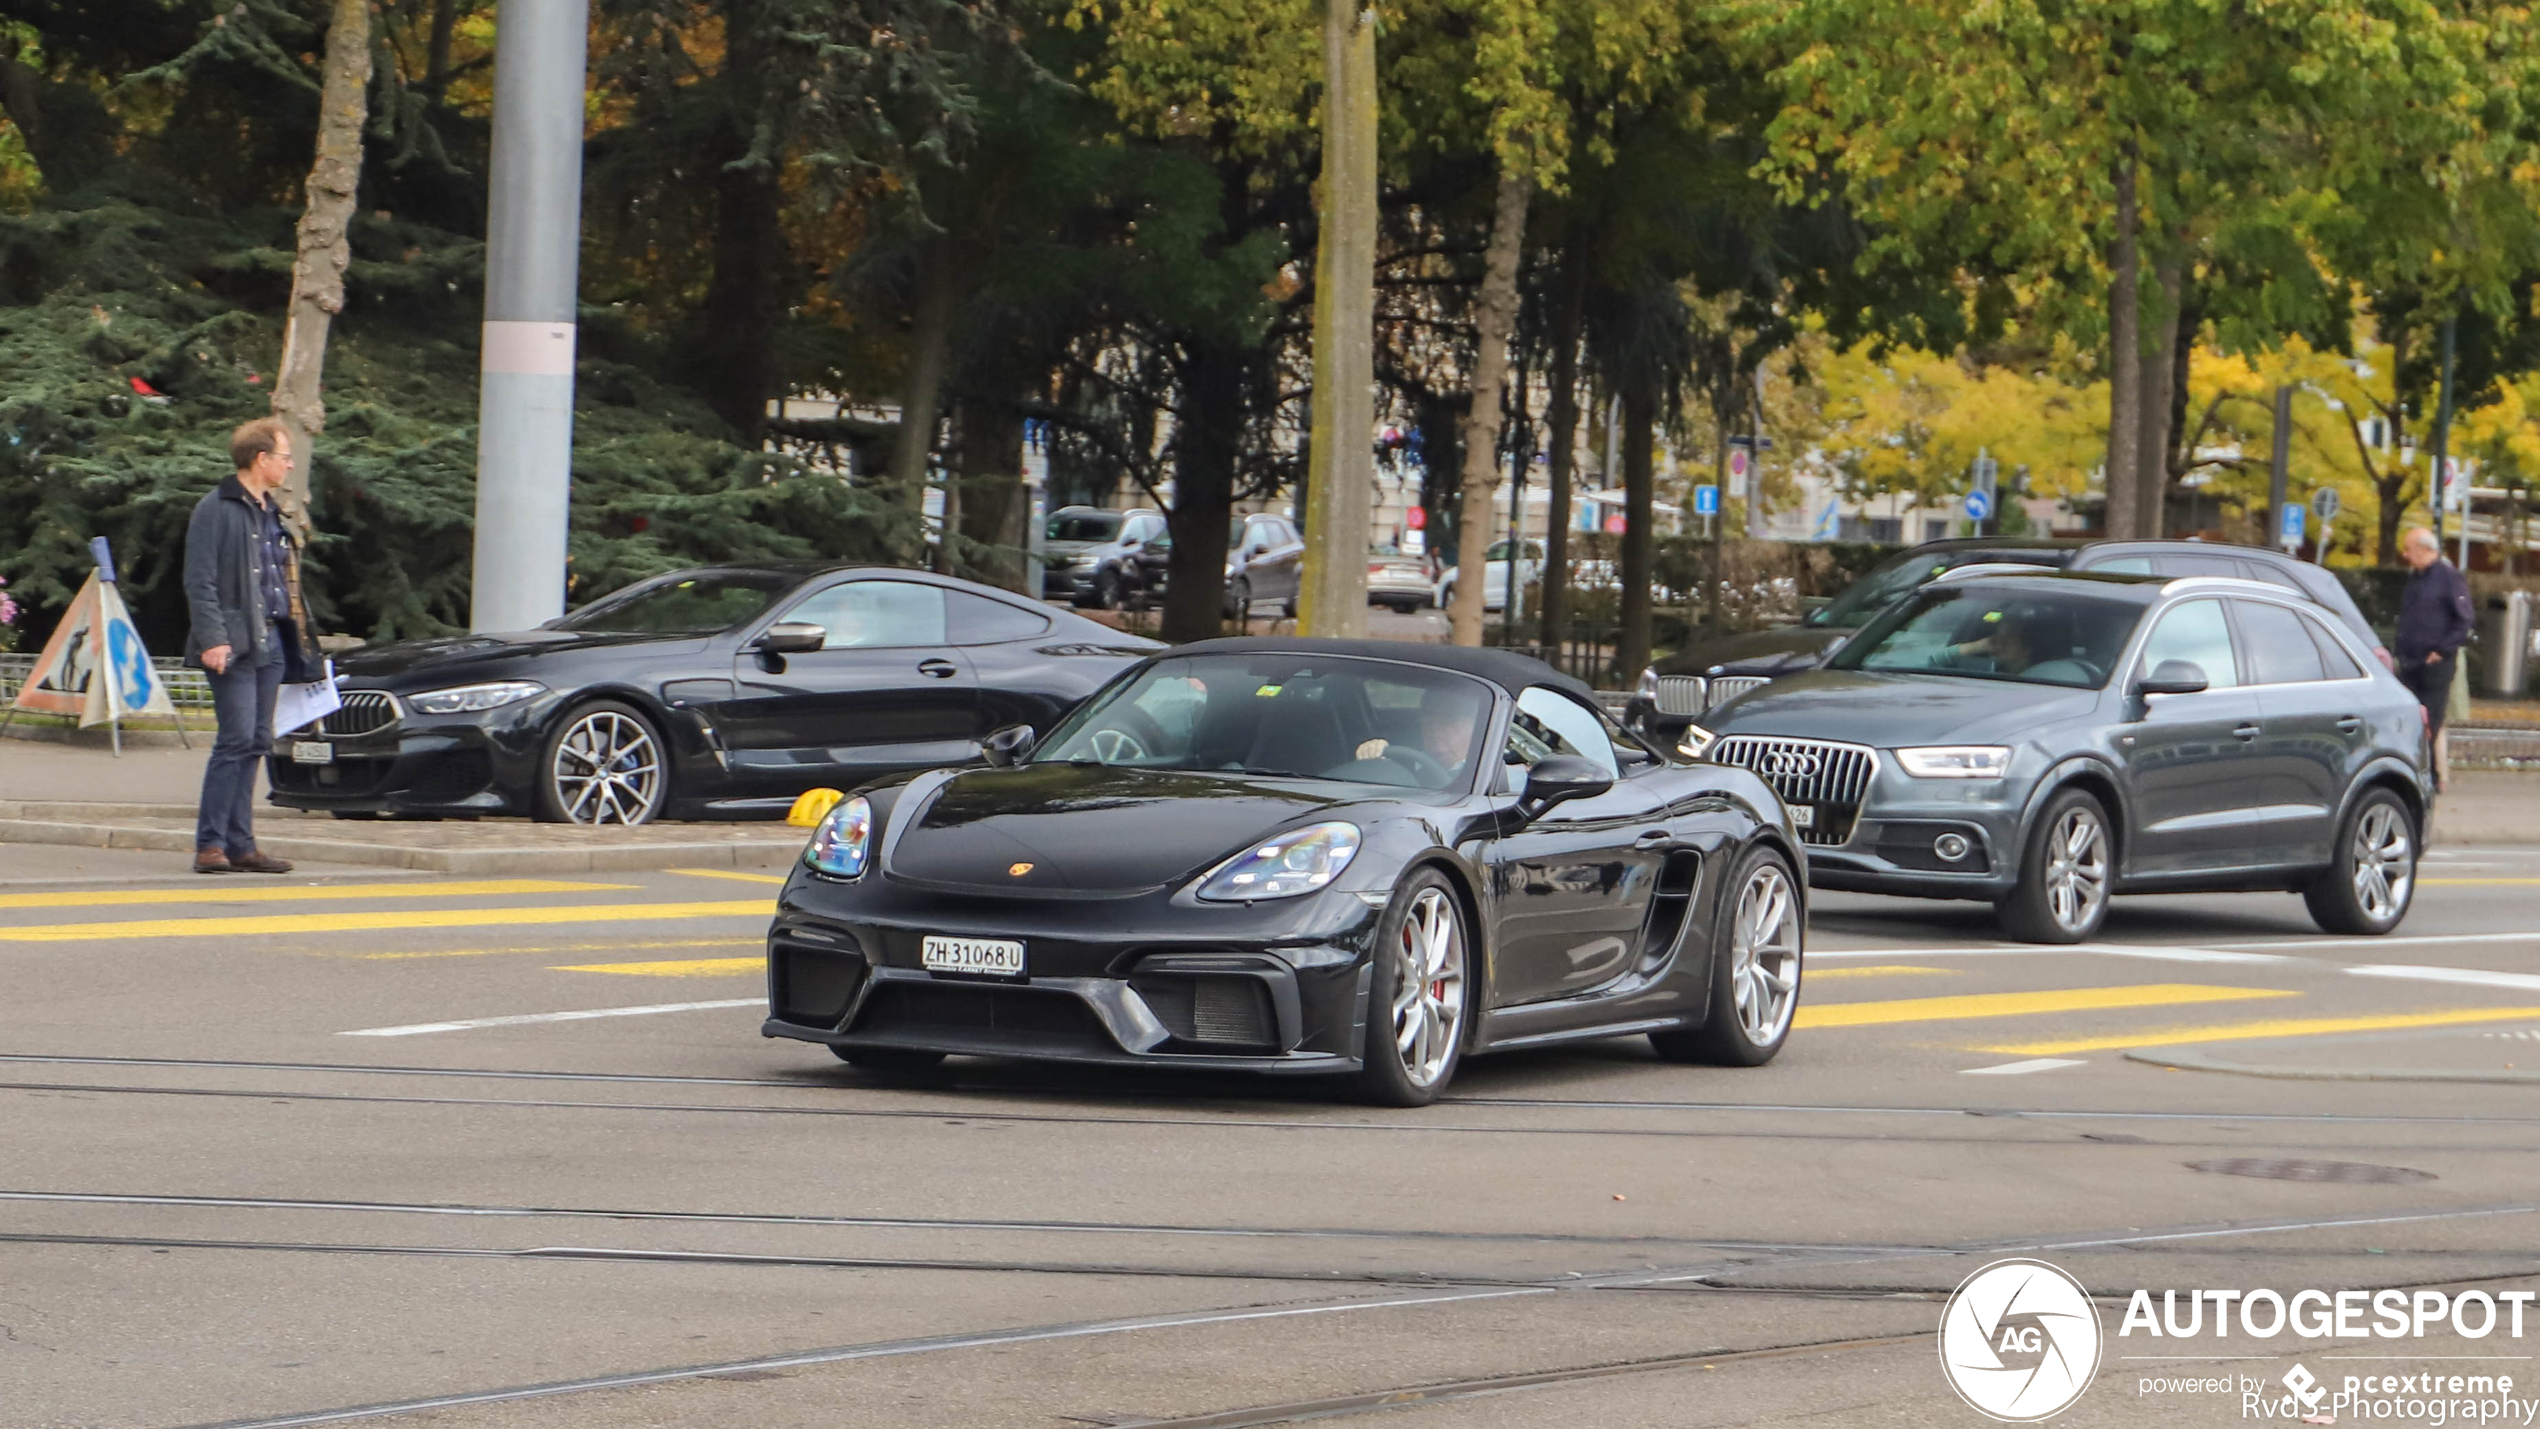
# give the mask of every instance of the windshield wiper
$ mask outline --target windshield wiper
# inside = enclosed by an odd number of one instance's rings
[[[1255,776],[1309,779],[1322,777],[1297,771],[1263,766],[1244,765],[1239,767],[1238,772]]]

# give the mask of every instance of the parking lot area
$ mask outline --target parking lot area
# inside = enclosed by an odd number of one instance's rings
[[[1378,1112],[1309,1086],[1061,1072],[975,1059],[900,1081],[844,1067],[814,1047],[762,1040],[761,939],[777,869],[457,880],[351,871],[254,885],[169,878],[164,855],[14,848],[0,907],[7,1174],[0,1178],[0,1419],[13,1426],[412,1423],[440,1426],[1269,1424],[1658,1425],[1799,1421],[1976,1422],[1932,1364],[1939,1303],[1972,1269],[2008,1254],[2040,1255],[2083,1278],[2111,1316],[2138,1285],[2533,1285],[2540,1085],[2540,849],[2442,849],[2399,937],[2324,939],[2289,894],[2121,901],[2103,941],[2072,950],[2003,945],[1978,907],[1821,895],[1798,1033],[1780,1060],[1752,1072],[1667,1065],[1636,1039],[1477,1059],[1436,1107]],[[2100,1383],[2061,1423],[2175,1422],[2113,1340]],[[2288,1346],[2202,1342],[2252,1373]]]

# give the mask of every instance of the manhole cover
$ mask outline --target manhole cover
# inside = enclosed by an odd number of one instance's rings
[[[2402,1167],[2339,1161],[2296,1159],[2236,1158],[2188,1163],[2189,1169],[2208,1173],[2292,1181],[2343,1184],[2387,1184],[2437,1180],[2435,1174]]]

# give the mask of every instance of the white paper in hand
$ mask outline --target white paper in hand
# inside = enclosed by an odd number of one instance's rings
[[[280,685],[275,707],[274,730],[277,737],[299,730],[341,707],[341,700],[332,661],[324,663],[324,676],[317,682]]]

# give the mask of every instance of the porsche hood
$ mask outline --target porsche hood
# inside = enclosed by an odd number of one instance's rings
[[[1152,891],[1198,874],[1254,839],[1351,802],[1340,785],[1327,795],[1289,781],[1210,773],[1142,770],[1064,763],[1036,763],[1017,768],[964,770],[930,789],[915,785],[894,812],[882,846],[881,871],[886,878],[913,884],[997,894],[1124,896]]]

